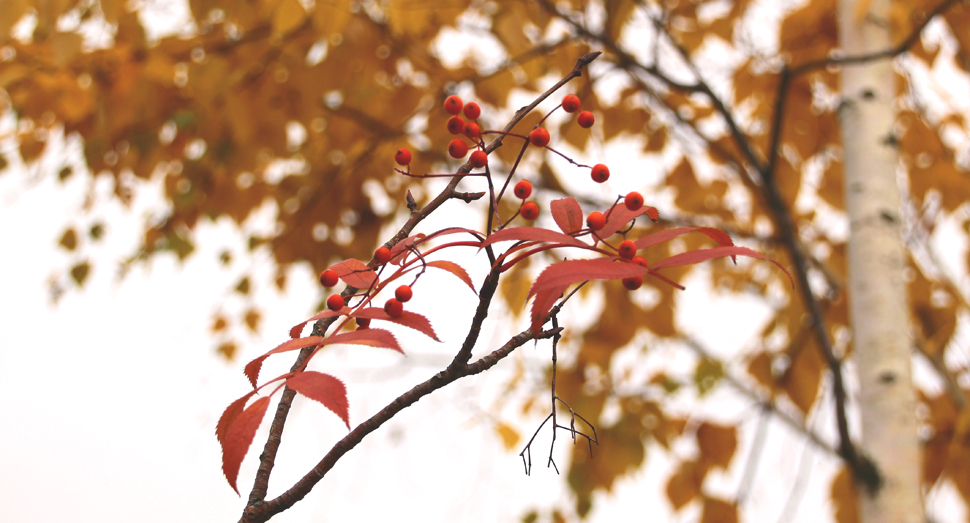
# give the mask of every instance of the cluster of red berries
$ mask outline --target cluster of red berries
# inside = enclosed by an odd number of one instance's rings
[[[462,135],[474,141],[473,145],[479,145],[481,138],[481,129],[477,121],[482,112],[480,106],[474,102],[463,103],[462,99],[456,95],[451,95],[444,101],[444,108],[446,112],[452,115],[447,124],[448,131],[454,135]],[[467,155],[470,146],[461,138],[455,138],[448,144],[448,151],[451,158],[462,159]],[[473,167],[478,168],[484,167],[487,162],[487,155],[481,148],[473,152],[469,161]]]
[[[395,291],[395,297],[386,301],[384,307],[385,312],[392,318],[400,318],[403,313],[403,303],[408,302],[413,296],[413,291],[409,285],[401,285]],[[334,287],[339,281],[339,274],[330,268],[322,272],[319,277],[320,283],[325,287]],[[345,297],[339,294],[335,293],[329,296],[326,301],[327,308],[334,311],[339,311],[347,305]],[[382,246],[375,250],[373,259],[381,265],[388,263],[391,258],[391,251],[386,247]],[[365,329],[369,327],[370,320],[365,318],[355,318],[358,328]]]

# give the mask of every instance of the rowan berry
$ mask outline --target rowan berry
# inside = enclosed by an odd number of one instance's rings
[[[465,122],[462,117],[457,115],[450,118],[447,123],[447,128],[450,134],[457,135],[462,133],[465,127]]]
[[[339,294],[333,294],[328,297],[326,302],[328,309],[335,311],[342,309],[345,305],[344,297]]]
[[[390,317],[394,318],[398,318],[402,315],[403,311],[403,303],[397,299],[394,298],[387,300],[384,306],[384,310]]]
[[[484,167],[487,163],[487,155],[484,151],[479,149],[472,152],[468,162],[475,168],[479,168]]]
[[[591,230],[596,231],[604,228],[606,223],[606,219],[604,214],[597,211],[595,211],[590,213],[587,217],[586,222],[588,226]]]
[[[627,260],[632,260],[636,254],[638,249],[635,243],[631,240],[625,240],[621,242],[617,250],[620,257]]]
[[[522,200],[527,199],[531,194],[533,189],[532,185],[529,181],[525,180],[521,180],[516,183],[513,189],[513,192],[516,197]]]
[[[480,128],[477,123],[471,122],[466,122],[463,129],[463,134],[467,137],[473,140],[477,140],[481,135]]]
[[[563,99],[561,105],[564,111],[568,113],[572,113],[578,110],[580,106],[580,99],[574,94],[566,94]]]
[[[636,275],[634,276],[622,279],[623,286],[630,290],[635,290],[641,287],[644,278],[640,275]]]
[[[338,283],[339,279],[337,272],[331,269],[327,269],[321,273],[319,278],[322,286],[327,287],[333,287]]]
[[[383,246],[376,249],[374,253],[374,257],[377,262],[381,265],[385,264],[391,259],[391,254],[390,250],[386,247]]]
[[[538,147],[545,147],[550,141],[550,136],[548,131],[544,128],[539,128],[532,130],[529,137],[531,144]]]
[[[633,263],[640,265],[644,267],[649,267],[648,262],[643,257],[639,256],[634,256],[630,261]]]
[[[368,318],[355,318],[358,330],[361,330],[369,328],[370,323],[370,319]]]
[[[450,114],[455,115],[459,114],[462,110],[463,106],[463,102],[461,98],[456,95],[452,95],[447,97],[444,103],[444,107],[446,111]]]
[[[581,111],[577,117],[577,121],[580,126],[584,128],[589,128],[593,125],[595,121],[595,117],[591,112],[587,111]]]
[[[396,163],[402,166],[405,166],[410,164],[412,157],[411,152],[406,148],[402,148],[397,151],[395,155],[395,159]]]
[[[468,151],[468,145],[460,138],[456,138],[449,143],[448,150],[450,156],[456,159],[464,158]]]
[[[470,120],[477,120],[481,113],[480,107],[477,103],[473,102],[468,102],[464,107],[463,112],[466,118]]]
[[[609,168],[603,164],[597,164],[592,167],[591,172],[591,178],[597,183],[602,183],[608,180],[610,175]]]
[[[538,217],[539,213],[538,205],[534,202],[525,202],[520,209],[520,213],[523,218],[530,221],[534,220]]]
[[[631,211],[637,211],[642,207],[644,203],[644,199],[642,195],[635,191],[627,194],[624,199],[624,202],[627,208]]]
[[[395,291],[395,298],[402,303],[407,302],[412,298],[413,292],[410,286],[404,285],[400,285]]]

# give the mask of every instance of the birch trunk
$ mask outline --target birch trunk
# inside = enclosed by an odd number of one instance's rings
[[[896,89],[891,59],[882,59],[863,64],[844,67],[842,72],[840,121],[844,148],[845,198],[850,226],[848,246],[848,291],[856,366],[860,382],[861,451],[874,462],[883,480],[881,488],[874,492],[859,488],[861,523],[918,523],[923,521],[920,484],[921,460],[915,413],[915,394],[912,383],[908,308],[903,277],[904,255],[900,231],[900,205],[897,182],[898,159],[893,136],[894,117],[892,104]],[[890,0],[840,0],[838,17],[841,47],[848,56],[889,49],[892,45],[889,18]]]

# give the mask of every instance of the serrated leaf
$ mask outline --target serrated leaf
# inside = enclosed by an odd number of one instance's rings
[[[544,322],[545,317],[569,285],[552,286],[536,294],[532,305],[531,318],[531,328],[534,335],[538,335]]]
[[[345,283],[350,286],[359,289],[367,289],[376,284],[377,278],[375,271],[359,260],[351,258],[330,266],[329,269],[334,270]]]
[[[483,248],[494,243],[504,241],[534,241],[552,243],[556,243],[585,248],[590,248],[588,244],[574,237],[561,233],[547,229],[536,227],[515,227],[503,229],[492,234],[481,243]]]
[[[436,341],[441,341],[437,336],[431,325],[429,320],[423,315],[412,312],[406,310],[402,312],[401,316],[396,318],[389,316],[382,308],[372,307],[357,310],[352,317],[359,318],[373,319],[391,322],[414,329],[428,336]]]
[[[733,241],[727,233],[716,228],[704,227],[679,227],[662,230],[634,241],[639,249],[643,249],[650,246],[661,243],[691,232],[700,232],[705,234],[717,242],[722,246],[734,246]]]
[[[223,451],[223,471],[231,487],[239,494],[237,483],[239,469],[246,454],[264,417],[270,401],[270,397],[263,397],[241,412],[231,423],[221,439]]]
[[[584,216],[582,208],[576,199],[572,197],[561,198],[550,202],[551,213],[556,223],[562,231],[568,235],[575,233],[583,229],[584,221]]]
[[[420,233],[419,234],[413,235],[403,239],[397,243],[390,249],[391,253],[390,263],[399,265],[409,251],[409,247],[415,243],[424,240],[427,235]]]
[[[286,381],[286,385],[302,395],[320,403],[340,417],[349,429],[349,409],[346,388],[342,381],[330,375],[313,371],[305,371],[297,374]]]
[[[465,269],[456,263],[444,260],[438,260],[432,261],[426,263],[427,266],[441,269],[450,272],[464,282],[472,291],[472,292],[477,294],[473,282]]]
[[[236,400],[227,407],[217,423],[216,432],[217,440],[221,443],[223,442],[229,427],[244,409],[246,403],[257,391],[251,391],[242,397]]]
[[[384,329],[368,328],[370,329],[360,330],[335,334],[325,339],[322,345],[337,344],[355,344],[364,345],[381,348],[388,348],[394,350],[403,354],[404,353],[391,332]]]
[[[760,259],[769,261],[779,267],[789,278],[792,286],[794,289],[794,280],[790,273],[776,261],[769,258],[758,252],[744,247],[731,246],[729,247],[721,247],[706,249],[699,249],[682,253],[660,261],[653,264],[653,269],[657,270],[663,268],[694,264],[716,258],[730,256],[733,258],[738,255]]]
[[[275,348],[249,362],[244,369],[244,373],[249,379],[253,387],[256,387],[259,373],[263,361],[271,355],[283,352],[301,349],[307,347],[324,344],[324,338],[320,336],[311,336],[303,338],[289,340],[279,345]]]
[[[529,291],[530,297],[550,288],[591,280],[601,280],[620,279],[648,273],[648,268],[638,264],[615,261],[612,257],[582,260],[568,260],[552,264],[542,271]]]
[[[310,322],[333,317],[349,315],[352,310],[346,306],[341,309],[336,311],[328,309],[321,311],[310,318],[292,327],[289,333],[292,339],[300,338],[304,327]]]
[[[648,209],[653,209],[654,213],[656,210],[651,207],[644,206],[634,212],[630,210],[622,203],[615,205],[605,213],[607,217],[607,221],[604,227],[596,232],[599,237],[605,239],[612,235],[619,230],[625,228],[630,221],[648,212]]]

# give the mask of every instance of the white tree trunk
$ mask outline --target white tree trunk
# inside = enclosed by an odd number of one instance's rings
[[[843,67],[842,75],[840,122],[843,135],[846,204],[850,226],[848,246],[848,291],[855,357],[861,388],[859,405],[862,422],[862,452],[873,460],[883,480],[882,488],[872,496],[864,487],[859,490],[861,523],[921,523],[923,519],[921,496],[921,459],[915,413],[915,393],[912,385],[909,316],[903,277],[904,255],[900,231],[900,206],[896,174],[898,161],[893,131],[894,117],[892,104],[896,91],[891,59],[881,59],[864,64]],[[840,0],[838,17],[841,47],[847,55],[856,55],[891,48],[889,12],[890,0]]]

